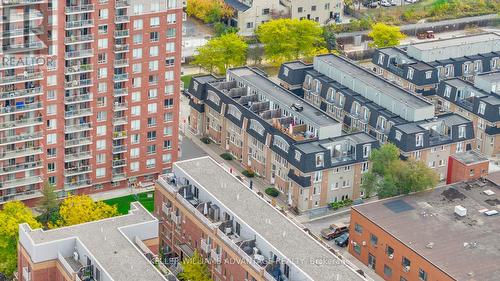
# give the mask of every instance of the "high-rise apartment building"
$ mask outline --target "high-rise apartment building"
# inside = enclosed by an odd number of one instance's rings
[[[145,185],[153,182],[156,176],[171,167],[171,163],[177,159],[178,105],[180,82],[182,2],[174,0],[161,1],[123,0],[77,0],[55,1],[31,0],[2,0],[2,49],[0,69],[0,203],[12,200],[32,200],[40,196],[39,190],[44,181],[54,184],[62,196],[70,192],[77,194],[126,187],[134,183]]]

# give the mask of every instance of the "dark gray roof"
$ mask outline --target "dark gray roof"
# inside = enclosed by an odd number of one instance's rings
[[[286,66],[291,69],[302,69],[311,67],[311,64],[307,64],[302,61],[292,61],[290,62],[286,62],[282,64],[285,66]]]
[[[245,11],[249,9],[251,7],[237,0],[224,0],[225,3],[236,10],[241,11]]]

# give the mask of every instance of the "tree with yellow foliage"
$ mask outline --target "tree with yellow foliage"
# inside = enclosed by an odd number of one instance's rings
[[[377,23],[372,26],[372,31],[367,35],[372,38],[373,42],[369,44],[372,47],[380,48],[384,48],[396,46],[400,44],[400,40],[405,39],[406,35],[400,32],[400,28],[397,26],[393,26],[382,23]]]
[[[192,16],[201,20],[206,23],[214,23],[219,21],[224,18],[232,16],[233,10],[229,6],[225,4],[223,0],[188,0],[187,2],[186,13],[190,16]]]
[[[17,245],[19,237],[19,224],[26,223],[33,229],[40,228],[41,226],[33,216],[32,211],[22,203],[17,201],[5,203],[3,210],[0,211],[0,272],[10,277],[16,269],[17,265]]]
[[[59,215],[60,217],[55,225],[49,225],[50,228],[73,225],[93,221],[107,218],[115,216],[119,214],[117,210],[116,206],[111,206],[101,201],[95,202],[88,195],[82,195],[80,196],[72,196],[65,199],[61,204],[59,210]]]

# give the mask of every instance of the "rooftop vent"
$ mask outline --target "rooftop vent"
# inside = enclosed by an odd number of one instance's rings
[[[467,209],[460,205],[456,205],[454,210],[455,214],[461,217],[465,217],[467,213]]]
[[[298,112],[301,112],[303,110],[303,106],[300,102],[296,102],[292,104],[291,107],[294,110]]]

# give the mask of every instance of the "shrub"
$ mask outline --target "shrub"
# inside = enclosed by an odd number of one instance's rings
[[[224,153],[223,153],[220,155],[222,159],[223,158],[225,160],[233,160],[234,158],[232,154],[226,152]]]
[[[352,200],[350,199],[346,199],[344,200],[330,203],[330,207],[334,210],[336,210],[340,208],[350,206],[352,204]]]
[[[212,143],[212,140],[208,137],[203,137],[199,140],[202,140],[200,141],[206,144],[208,144]]]
[[[265,189],[265,193],[270,196],[273,197],[277,197],[279,196],[279,192],[276,188],[272,187],[269,187]]]
[[[255,176],[255,172],[254,171],[250,169],[245,169],[247,170],[243,170],[242,173],[245,176],[249,178],[251,178]]]

